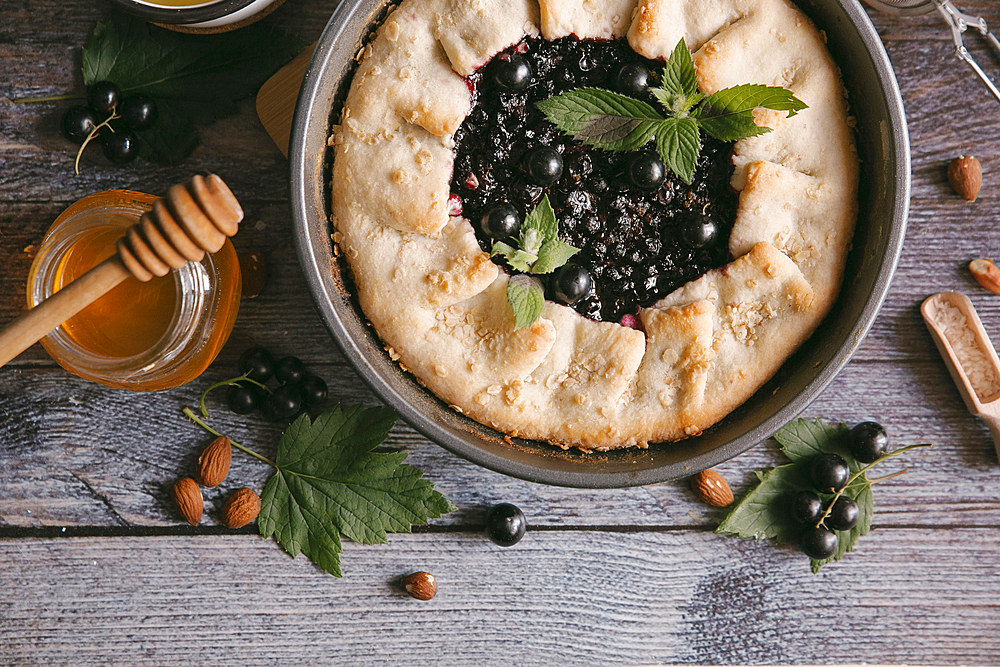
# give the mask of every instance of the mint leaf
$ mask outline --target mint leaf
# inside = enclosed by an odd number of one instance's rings
[[[547,195],[532,209],[521,226],[518,241],[518,249],[501,241],[494,242],[490,256],[503,256],[512,269],[525,273],[543,274],[548,273],[565,264],[567,260],[580,250],[558,239],[558,222]]]
[[[722,90],[705,97],[701,105],[695,111],[703,130],[723,141],[733,141],[770,132],[770,128],[757,126],[752,117],[752,111],[759,107],[788,112],[789,117],[796,115],[797,111],[807,108],[805,104],[799,100],[789,91],[779,87],[771,87],[754,84],[747,84]]]
[[[509,279],[506,294],[515,317],[515,330],[532,325],[541,315],[544,309],[544,292],[540,281],[536,278],[522,274],[513,276]]]
[[[650,91],[656,98],[670,113],[672,117],[681,118],[686,118],[689,114],[689,110],[701,101],[705,96],[701,93],[694,93],[690,95],[676,94],[670,92],[663,88],[651,88]]]
[[[498,256],[504,257],[510,266],[515,270],[528,273],[537,259],[537,255],[520,250],[509,245],[503,242],[495,242],[491,250],[491,257]]]
[[[656,132],[657,148],[661,158],[666,166],[689,184],[692,182],[701,146],[699,127],[697,120],[690,118],[673,118],[662,121],[658,126]]]
[[[669,92],[684,97],[689,97],[698,92],[697,76],[692,56],[686,44],[682,38],[675,47],[674,51],[666,62],[663,71],[662,80],[663,88]]]
[[[275,461],[277,471],[266,484],[262,495],[258,525],[261,536],[272,537],[292,556],[303,553],[324,570],[336,576],[342,576],[339,555],[341,549],[340,534],[362,544],[386,543],[388,532],[409,532],[412,524],[425,524],[428,518],[438,517],[455,509],[428,481],[422,480],[422,470],[403,464],[406,452],[376,453],[371,451],[382,442],[395,422],[396,415],[387,408],[335,407],[322,412],[312,423],[305,413],[291,424],[281,439]]]
[[[612,151],[630,151],[643,147],[652,137],[656,122],[663,118],[654,108],[647,103],[605,90],[586,88],[566,92],[535,104],[557,128],[588,145]]]
[[[521,228],[521,238],[524,239],[527,232],[533,231],[539,234],[539,246],[546,241],[556,239],[558,234],[558,223],[553,209],[547,195],[529,212]],[[521,247],[527,249],[523,240]]]
[[[153,127],[137,133],[142,158],[162,164],[174,164],[188,155],[199,142],[194,124],[203,124],[238,111],[237,101],[254,93],[275,72],[306,46],[306,41],[259,22],[234,31],[210,35],[186,34],[159,28],[120,12],[112,12],[104,23],[97,24],[82,55],[82,70],[86,86],[103,79],[114,82],[127,94],[144,93],[155,99],[158,109],[158,120]]]
[[[536,274],[547,274],[562,266],[573,256],[580,250],[557,238],[546,240],[539,251],[537,261],[532,265],[531,273]]]

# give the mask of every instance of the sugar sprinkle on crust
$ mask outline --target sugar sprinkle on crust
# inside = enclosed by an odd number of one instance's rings
[[[330,133],[334,156],[331,215],[337,252],[346,257],[355,276],[361,306],[397,362],[454,409],[507,434],[599,451],[697,436],[757,391],[812,332],[828,311],[839,290],[856,215],[858,167],[844,88],[819,30],[786,0],[513,0],[403,0],[364,50],[339,123]],[[454,132],[470,109],[470,96],[463,77],[527,34],[551,39],[566,35],[601,38],[627,36],[633,49],[649,58],[666,57],[682,37],[693,50],[701,88],[709,92],[745,82],[787,87],[810,106],[794,117],[760,109],[756,120],[774,131],[735,143],[733,186],[741,195],[729,244],[734,261],[689,283],[639,314],[646,333],[615,324],[590,321],[569,308],[549,302],[536,324],[517,331],[506,300],[507,275],[480,250],[469,221],[449,214]]]

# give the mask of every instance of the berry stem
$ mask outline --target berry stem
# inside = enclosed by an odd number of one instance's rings
[[[188,406],[183,409],[183,414],[205,430],[210,433],[218,437],[222,436],[222,434],[211,428],[194,413]],[[276,463],[269,459],[241,445],[230,438],[229,440],[231,445],[244,452],[277,469]]]
[[[256,385],[271,394],[271,391],[263,384],[250,378],[246,375],[241,375],[236,377],[218,382],[208,387],[200,396],[199,405],[202,415],[205,419],[209,418],[205,400],[209,392],[219,387],[224,386],[238,384],[242,382],[247,382]]]
[[[881,457],[875,461],[866,465],[850,477],[845,485],[839,490],[838,490],[830,501],[824,513],[816,524],[817,528],[823,525],[826,519],[830,515],[833,506],[846,489],[850,487],[853,482],[871,468],[887,459],[912,449],[933,446],[930,444],[924,443],[905,446]],[[896,473],[870,481],[866,480],[870,484],[889,479],[906,473],[909,469],[908,468]]]
[[[21,98],[10,101],[14,104],[24,104],[57,101],[76,99],[85,99],[86,95],[74,94],[63,94],[65,95],[50,96],[31,98]]]
[[[110,121],[111,121],[120,117],[114,110],[109,117],[96,126],[91,131],[81,146],[76,156],[74,167],[76,175],[79,175],[79,161],[86,147],[90,142],[98,133],[102,127],[107,127],[112,133],[115,129],[110,126]]]

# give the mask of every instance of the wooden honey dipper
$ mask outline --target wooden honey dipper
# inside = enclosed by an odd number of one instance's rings
[[[144,282],[181,268],[188,262],[202,260],[206,252],[214,253],[222,248],[227,238],[235,235],[243,218],[243,211],[234,195],[220,177],[213,175],[204,178],[199,175],[186,184],[173,185],[165,198],[156,200],[151,211],[144,213],[138,222],[127,229],[124,236],[117,241],[117,253],[67,285],[38,305],[17,318],[0,331],[0,368],[44,336],[130,276]]]

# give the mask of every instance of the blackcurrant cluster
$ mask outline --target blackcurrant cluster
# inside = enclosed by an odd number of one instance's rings
[[[809,476],[814,488],[797,492],[791,499],[790,512],[796,521],[807,526],[800,538],[800,548],[809,557],[818,560],[824,560],[833,556],[837,551],[840,542],[837,532],[851,530],[857,525],[860,517],[860,509],[856,501],[842,492],[851,478],[850,466],[842,456],[834,453],[824,453],[813,457],[809,464]],[[868,421],[860,423],[850,430],[849,443],[851,455],[858,461],[866,464],[875,462],[888,452],[888,439],[885,429],[877,423]]]
[[[305,407],[316,407],[327,399],[327,385],[323,379],[307,372],[303,363],[298,357],[288,356],[276,360],[268,350],[254,346],[243,353],[239,361],[240,377],[228,384],[226,395],[226,404],[232,412],[243,416],[259,409],[265,417],[273,421],[289,420]],[[267,383],[274,378],[279,384],[274,389],[268,388]]]
[[[69,140],[81,145],[80,154],[91,139],[100,138],[104,154],[109,161],[116,164],[130,163],[138,154],[138,141],[135,132],[147,129],[154,125],[159,114],[155,101],[144,93],[125,96],[117,85],[109,81],[98,81],[87,87],[87,105],[72,106],[62,117],[62,133]]]

